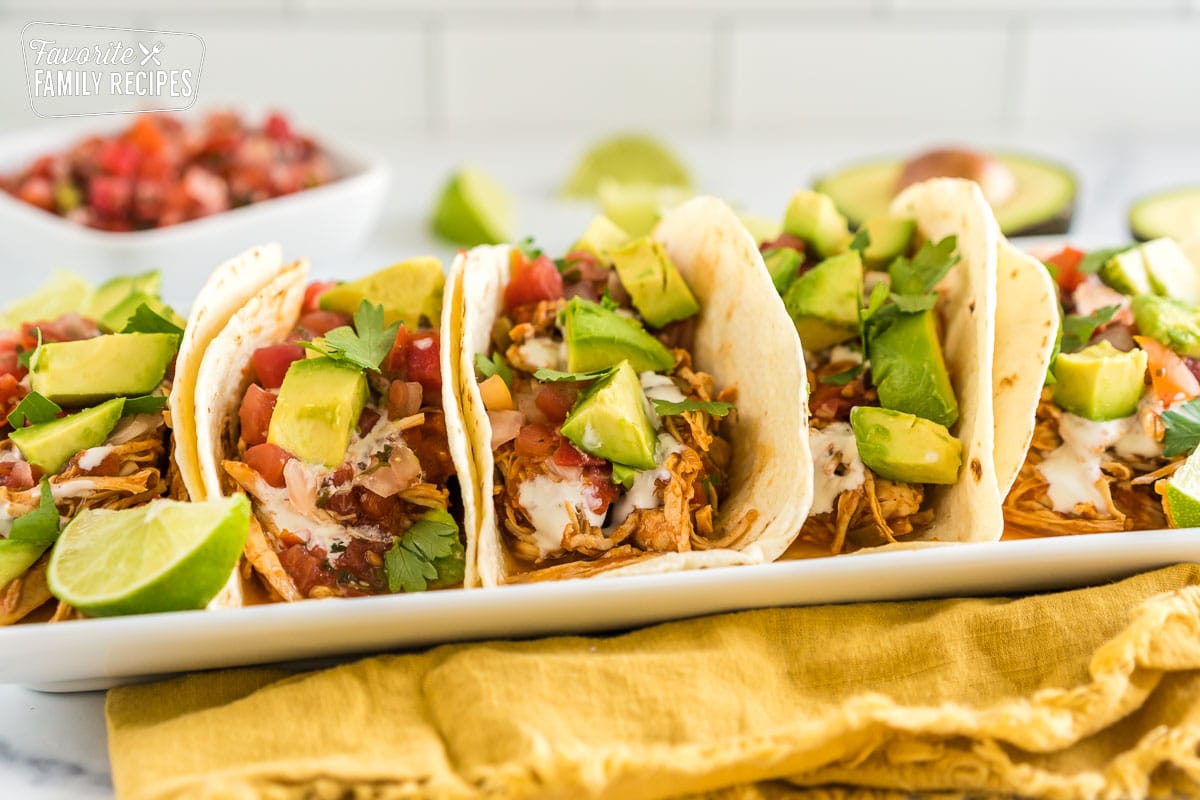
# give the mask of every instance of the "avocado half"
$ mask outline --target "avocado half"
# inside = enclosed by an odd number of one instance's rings
[[[1132,236],[1141,242],[1166,237],[1180,241],[1200,233],[1200,185],[1157,192],[1140,198],[1131,205],[1129,212],[1129,225]]]
[[[1074,174],[1061,165],[1024,155],[1010,154],[991,154],[1011,169],[1017,181],[1017,192],[1009,201],[993,209],[1002,231],[1006,236],[1052,235],[1066,233],[1072,221],[1077,190]],[[904,164],[901,159],[859,163],[815,181],[814,189],[831,197],[853,227],[857,227],[870,217],[886,214],[895,193],[895,188]]]

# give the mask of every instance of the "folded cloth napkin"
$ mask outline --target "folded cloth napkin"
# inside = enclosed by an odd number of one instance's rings
[[[713,795],[727,799],[846,795],[850,788],[1066,798],[1200,796],[1200,565],[1178,565],[1094,588],[1021,598],[959,599],[762,610],[675,622],[621,635],[443,646],[423,653],[379,656],[316,672],[242,668],[111,690],[107,704],[110,753],[118,798],[140,800],[167,798],[240,798],[601,797],[624,798]]]

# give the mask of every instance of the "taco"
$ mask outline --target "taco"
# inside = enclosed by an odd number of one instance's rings
[[[599,217],[558,263],[528,246],[481,247],[459,256],[451,270],[447,293],[458,325],[455,359],[464,419],[474,453],[475,491],[467,493],[467,526],[478,532],[478,574],[484,585],[600,575],[634,574],[774,560],[788,547],[807,512],[812,488],[803,405],[794,401],[806,391],[802,355],[784,309],[772,291],[751,238],[728,207],[714,198],[696,198],[668,215],[650,236],[631,240],[609,220]]]
[[[913,541],[983,541],[999,539],[1002,529],[996,460],[992,387],[996,268],[999,233],[986,203],[974,183],[944,179],[913,186],[896,198],[888,215],[867,220],[854,236],[828,196],[805,190],[790,200],[781,236],[761,244],[764,261],[802,342],[809,371],[810,442],[814,467],[814,500],[798,538],[815,552],[836,553]]]
[[[1062,309],[1054,299],[1043,308],[1044,325],[1052,330],[1062,316],[1053,360],[1035,409],[1027,415],[1034,428],[1028,453],[1005,500],[1004,513],[1009,532],[1023,536],[1075,534],[1164,528],[1170,521],[1163,500],[1167,481],[1194,448],[1200,381],[1200,272],[1180,245],[1168,238],[1087,253],[1068,246],[1048,255],[1045,262],[1054,273]],[[1026,343],[1015,337],[1003,345],[1018,352]]]
[[[459,585],[468,580],[466,542],[461,535],[456,473],[466,469],[466,445],[443,409],[453,386],[442,387],[444,339],[441,303],[444,275],[437,259],[423,258],[403,262],[349,284],[307,283],[308,262],[284,265],[267,285],[238,310],[205,351],[197,376],[195,399],[199,472],[208,497],[243,490],[251,499],[254,512],[245,556],[274,599],[356,596]]]
[[[16,623],[53,599],[44,577],[49,554],[63,523],[85,509],[123,509],[170,495],[170,436],[164,411],[172,385],[183,322],[158,296],[159,275],[153,273],[111,280],[94,291],[87,287],[73,311],[42,320],[35,309],[22,312],[18,329],[0,332],[0,624]],[[78,615],[64,603],[58,604],[50,619],[59,620]]]

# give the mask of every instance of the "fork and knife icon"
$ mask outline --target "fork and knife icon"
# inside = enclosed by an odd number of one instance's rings
[[[158,56],[165,48],[163,41],[156,41],[150,49],[143,42],[138,42],[138,46],[142,53],[143,57],[140,63],[141,66],[146,66],[148,62],[152,60],[156,66],[163,66]]]

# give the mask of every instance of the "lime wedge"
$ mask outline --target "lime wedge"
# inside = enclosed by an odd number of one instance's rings
[[[0,314],[0,330],[13,330],[19,328],[21,323],[55,319],[64,314],[81,311],[88,302],[92,293],[92,287],[80,276],[65,270],[55,270],[47,281],[32,294],[9,303]]]
[[[691,195],[688,191],[680,188],[640,183],[622,183],[606,178],[599,186],[599,202],[603,213],[632,238],[649,234],[664,212],[686,200]]]
[[[1170,527],[1177,528],[1200,526],[1200,449],[1190,455],[1182,466],[1169,478],[1163,500],[1164,509]]]
[[[47,572],[47,584],[56,598],[92,617],[203,608],[224,586],[237,564],[248,534],[250,504],[244,495],[235,496],[196,503],[160,500],[125,510],[94,509],[81,512],[65,528],[53,549]]]
[[[607,179],[623,183],[634,183],[690,189],[691,183],[687,169],[667,146],[655,138],[643,134],[627,133],[609,137],[593,145],[578,161],[571,176],[563,187],[563,193],[568,196],[588,198],[597,196],[602,182]]]
[[[453,243],[469,246],[501,243],[512,239],[514,224],[514,201],[512,195],[490,176],[475,168],[465,167],[450,176],[438,199],[432,220],[434,232]]]

